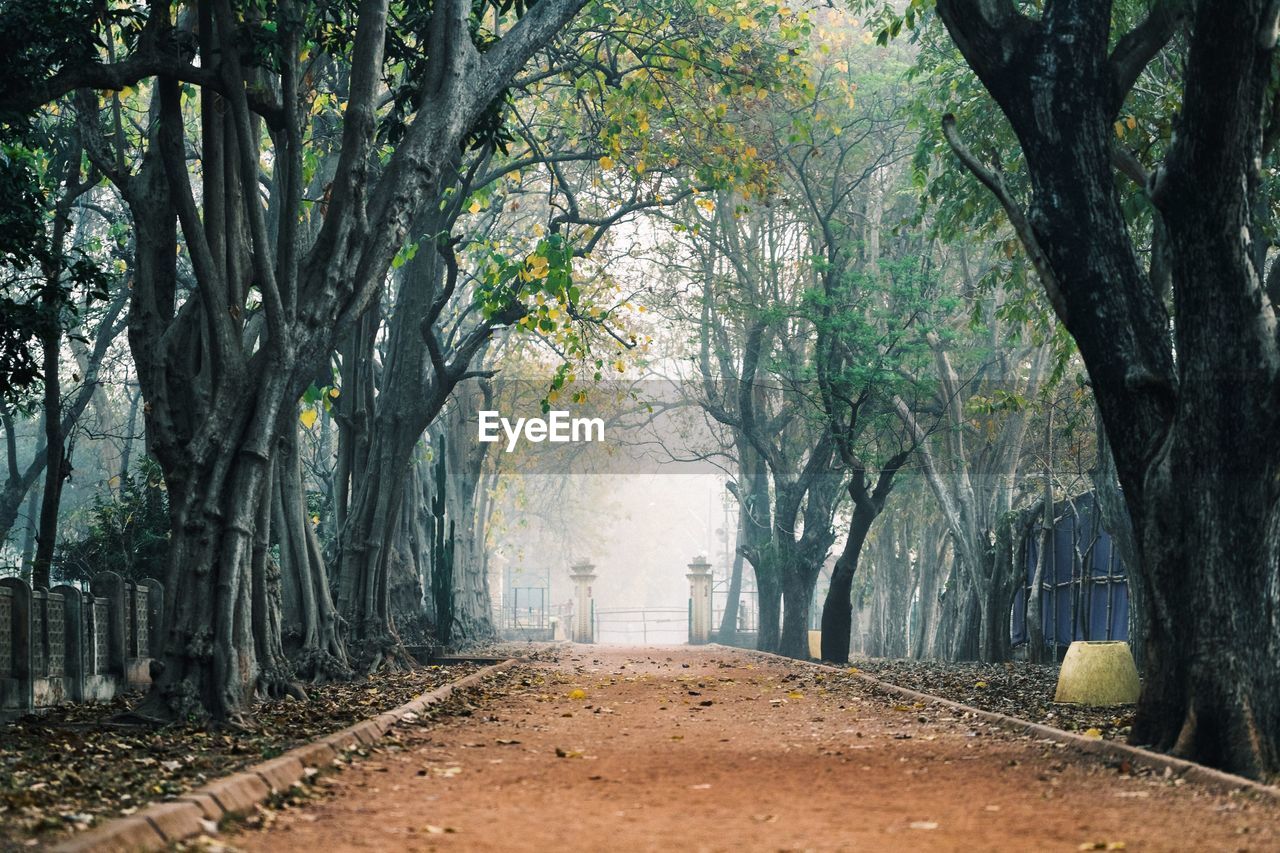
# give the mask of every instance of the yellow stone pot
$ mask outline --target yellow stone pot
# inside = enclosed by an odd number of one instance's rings
[[[1075,641],[1070,645],[1061,666],[1054,702],[1099,706],[1129,704],[1137,702],[1140,689],[1138,672],[1128,643],[1117,641]]]

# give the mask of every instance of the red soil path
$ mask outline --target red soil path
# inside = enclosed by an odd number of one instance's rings
[[[398,740],[325,780],[328,795],[278,814],[265,830],[242,830],[226,840],[237,848],[256,851],[421,850],[569,851],[1000,850],[1255,851],[1280,850],[1280,803],[1253,795],[1226,794],[1156,776],[1133,776],[1094,757],[876,694],[854,679],[720,649],[576,647],[557,663],[522,664],[503,676],[473,715],[398,729]]]

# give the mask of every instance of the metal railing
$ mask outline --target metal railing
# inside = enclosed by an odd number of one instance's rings
[[[596,608],[595,613],[595,640],[600,643],[633,644],[678,644],[687,643],[689,638],[688,607],[666,607],[662,608]]]

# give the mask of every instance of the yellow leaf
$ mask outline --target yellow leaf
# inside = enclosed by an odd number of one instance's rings
[[[572,700],[581,700],[585,699],[587,695],[585,691],[579,688],[577,688],[569,692],[568,697]]]
[[[606,171],[611,170],[614,166],[614,162],[612,158],[606,155],[601,157],[598,162],[601,168]]]
[[[479,200],[473,200],[471,204],[468,209],[468,213],[475,214],[481,210],[481,205]]]
[[[1087,739],[1096,740],[1102,739],[1102,732],[1097,728],[1089,728],[1082,733],[1082,736]]]
[[[1137,122],[1136,117],[1130,115],[1125,122],[1128,129],[1132,130],[1137,128]]]
[[[804,698],[802,692],[798,691],[790,691],[788,694],[788,698],[795,699],[800,699]]]
[[[989,686],[987,681],[979,681],[974,685],[979,689],[985,689]]]
[[[310,429],[315,423],[319,413],[313,408],[308,408],[299,414],[299,419],[305,428]]]

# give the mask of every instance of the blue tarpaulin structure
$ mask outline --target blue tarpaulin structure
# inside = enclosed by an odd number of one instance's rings
[[[1093,493],[1087,493],[1055,504],[1052,543],[1039,588],[1044,643],[1052,648],[1065,647],[1075,640],[1128,640],[1128,599],[1125,567],[1108,532],[1102,528],[1100,508]],[[1015,598],[1011,621],[1011,635],[1014,646],[1027,642],[1026,610],[1043,541],[1043,532],[1037,525],[1029,534],[1025,549],[1025,583]]]

